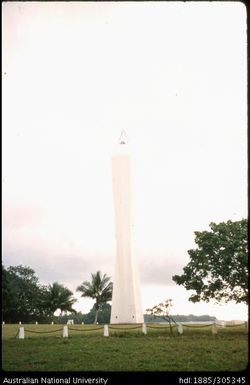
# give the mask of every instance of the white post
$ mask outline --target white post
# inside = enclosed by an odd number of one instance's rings
[[[22,324],[20,320],[19,323],[20,326]]]
[[[66,325],[64,325],[63,330],[63,338],[68,337],[68,326]]]
[[[5,321],[3,321],[2,324],[5,325]]]
[[[143,323],[142,326],[142,333],[146,335],[147,333],[146,323]]]
[[[104,325],[104,336],[106,337],[110,336],[109,335],[108,325]]]
[[[218,333],[217,329],[216,322],[212,324],[212,333],[213,335],[217,335],[217,331]]]
[[[54,325],[54,322],[52,320],[51,324]]]
[[[37,320],[35,324],[38,325],[38,324]]]
[[[18,338],[20,339],[24,339],[24,327],[20,327],[19,329],[19,333]]]
[[[183,325],[179,323],[177,329],[179,334],[182,335],[183,333]]]
[[[82,326],[84,323],[85,322],[82,322]]]

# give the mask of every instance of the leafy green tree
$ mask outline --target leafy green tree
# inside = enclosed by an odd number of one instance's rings
[[[30,322],[31,320],[40,319],[45,315],[41,306],[41,288],[38,282],[38,278],[35,276],[35,272],[30,267],[19,265],[17,266],[10,266],[6,269],[2,266],[2,318],[8,322],[19,322],[17,321]]]
[[[76,299],[72,297],[73,293],[67,288],[60,284],[56,282],[51,285],[48,286],[44,297],[43,307],[47,310],[50,315],[54,314],[56,310],[60,309],[61,313],[66,312],[77,313],[72,307],[73,305],[76,301]]]
[[[91,282],[85,281],[79,286],[78,286],[76,290],[82,292],[81,297],[89,297],[95,300],[94,309],[95,307],[95,315],[93,323],[97,323],[98,318],[98,314],[100,310],[101,305],[111,300],[112,298],[112,286],[113,288],[112,282],[109,282],[111,278],[104,274],[103,277],[100,271],[97,271],[94,275],[94,273],[91,274]]]
[[[13,300],[15,299],[15,295],[12,291],[11,279],[10,274],[5,268],[2,264],[2,318],[7,321],[7,322],[11,320],[11,313],[14,309],[13,304]]]
[[[211,231],[195,232],[195,242],[198,248],[189,250],[190,262],[184,267],[182,275],[175,275],[171,278],[179,285],[183,285],[188,290],[193,290],[197,293],[191,295],[189,300],[193,302],[197,302],[202,300],[208,302],[211,298],[218,302],[227,302],[233,300],[237,303],[248,303],[248,274],[247,251],[247,230],[248,224],[246,218],[239,221],[231,222],[231,220],[217,224],[210,223]]]

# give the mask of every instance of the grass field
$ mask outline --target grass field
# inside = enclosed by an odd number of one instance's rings
[[[168,327],[148,328],[147,336],[142,334],[141,327],[135,328],[131,325],[117,327],[110,330],[110,337],[103,337],[103,326],[85,325],[69,325],[69,338],[62,338],[63,325],[23,325],[25,330],[25,339],[16,338],[20,325],[2,325],[2,369],[6,371],[21,371],[25,372],[40,371],[44,372],[51,371],[63,371],[67,372],[84,371],[199,371],[240,371],[246,369],[248,361],[248,334],[245,326],[220,328],[217,335],[212,335],[211,327],[184,327],[184,334],[179,336],[175,327],[173,336]]]

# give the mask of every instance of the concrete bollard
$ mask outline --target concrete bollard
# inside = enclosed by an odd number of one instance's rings
[[[37,320],[35,324],[38,325],[38,324]]]
[[[213,335],[217,335],[218,331],[217,328],[216,323],[213,323],[212,326],[212,333]]]
[[[85,322],[82,322],[82,326],[84,323]]]
[[[54,322],[52,320],[51,325],[54,325]]]
[[[177,329],[179,334],[182,335],[183,333],[183,325],[182,324],[178,324],[178,325]]]
[[[20,320],[19,323],[20,326],[22,324]]]
[[[146,325],[144,322],[142,325],[142,333],[146,335],[147,334],[147,330]]]
[[[68,337],[68,326],[66,325],[64,325],[63,330],[63,338]]]
[[[2,325],[5,325],[5,321],[4,322],[3,320]]]
[[[24,327],[20,327],[19,329],[19,333],[18,338],[20,339],[24,339]]]
[[[104,325],[104,336],[106,337],[110,336],[109,335],[108,325]]]

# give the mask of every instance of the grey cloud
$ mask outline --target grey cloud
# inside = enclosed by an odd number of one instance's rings
[[[110,265],[110,258],[103,256],[94,256],[90,253],[80,254],[62,251],[62,253],[53,253],[53,251],[48,249],[42,251],[38,244],[37,248],[11,247],[5,247],[3,261],[5,267],[22,264],[22,265],[31,267],[34,271],[42,284],[49,284],[56,281],[67,286],[72,290],[75,291],[76,287],[81,284],[85,280],[90,280],[92,273],[100,270],[104,273],[110,275]]]
[[[159,260],[158,261],[156,257],[154,260],[141,262],[139,266],[140,278],[141,283],[145,284],[164,285],[171,286],[175,285],[174,281],[172,280],[172,276],[176,274],[180,274],[184,265],[177,264],[172,262],[168,260]]]

